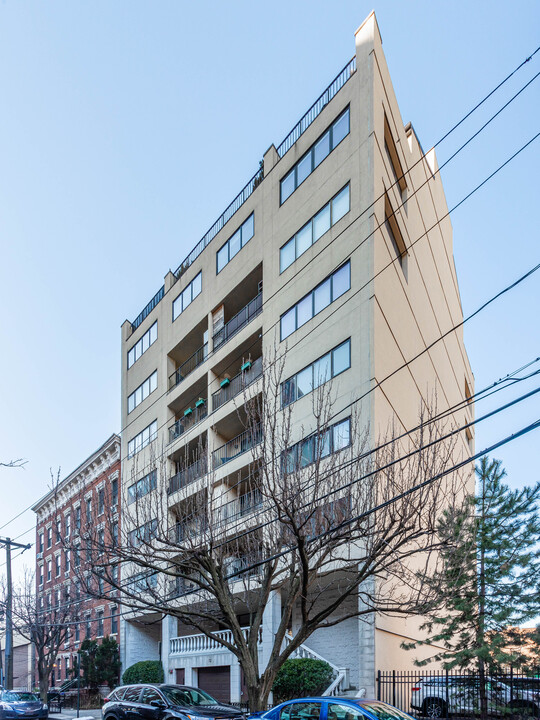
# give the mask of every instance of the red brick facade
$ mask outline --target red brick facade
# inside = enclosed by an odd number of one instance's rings
[[[36,537],[36,577],[38,609],[43,610],[68,601],[74,609],[68,620],[70,629],[69,636],[60,651],[50,685],[58,685],[70,677],[70,671],[76,661],[76,653],[85,637],[93,639],[111,635],[120,643],[120,623],[117,606],[110,599],[104,600],[89,596],[81,586],[80,579],[92,559],[85,554],[85,536],[88,532],[99,533],[102,527],[107,536],[107,548],[111,545],[110,535],[115,524],[120,522],[121,478],[120,438],[113,434],[97,451],[32,508],[37,514]]]

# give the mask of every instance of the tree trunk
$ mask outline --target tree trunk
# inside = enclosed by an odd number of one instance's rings
[[[485,608],[486,594],[485,571],[485,480],[483,477],[482,482],[482,497],[479,541],[480,551],[480,562],[479,575],[480,573],[478,592],[479,597],[478,648],[483,651],[485,643]],[[488,720],[488,713],[486,685],[485,663],[483,657],[478,657],[479,681],[480,703],[480,720]]]
[[[47,703],[48,683],[48,674],[46,670],[44,672],[42,668],[38,668],[39,682],[39,687],[40,697],[42,702]]]

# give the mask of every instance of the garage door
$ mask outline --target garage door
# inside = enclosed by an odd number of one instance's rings
[[[221,702],[230,702],[230,666],[220,666],[209,668],[198,668],[198,687],[204,690]]]

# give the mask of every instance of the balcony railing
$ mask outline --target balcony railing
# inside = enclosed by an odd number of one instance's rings
[[[180,655],[197,654],[205,652],[228,651],[217,639],[208,638],[205,634],[198,634],[180,637],[170,638],[170,655]],[[214,631],[215,638],[220,638],[229,643],[234,644],[233,634],[231,630]],[[250,627],[243,627],[242,632],[246,640],[248,639]],[[258,644],[262,644],[262,627],[259,632]]]
[[[182,488],[187,486],[196,480],[204,476],[207,471],[207,458],[204,456],[192,464],[180,471],[169,479],[168,494],[172,494]]]
[[[215,350],[231,338],[251,321],[255,317],[262,311],[262,293],[260,293],[245,306],[218,331],[213,337],[213,346]]]
[[[231,380],[228,386],[223,388],[212,394],[212,410],[215,411],[231,399],[248,387],[258,378],[262,375],[262,357],[254,361],[249,369],[242,371]]]
[[[258,424],[255,428],[246,430],[217,449],[213,453],[213,467],[217,468],[233,459],[257,446],[262,441],[262,426]]]
[[[192,427],[202,420],[207,417],[207,409],[205,404],[204,406],[194,409],[190,415],[185,416],[178,420],[171,426],[169,428],[169,443],[174,441]]]
[[[163,285],[151,300],[137,317],[132,323],[132,330],[134,331],[143,321],[148,315],[157,305],[163,298],[165,293],[165,289]]]
[[[198,516],[193,516],[175,524],[169,531],[169,537],[171,542],[176,543],[180,543],[186,540],[195,538],[198,535],[205,531],[208,527],[208,522],[206,517]]]
[[[259,489],[254,489],[225,504],[218,508],[217,513],[218,522],[225,524],[229,523],[246,516],[263,506],[263,497]]]
[[[173,374],[169,376],[169,390],[175,387],[200,365],[205,361],[208,355],[208,343],[206,343],[199,348],[181,365],[177,368]]]

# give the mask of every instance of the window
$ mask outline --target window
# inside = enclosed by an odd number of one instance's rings
[[[85,629],[85,634],[86,638],[90,638],[91,634],[91,617],[89,614],[86,618]]]
[[[97,589],[98,595],[99,597],[103,597],[104,593],[104,579],[102,575],[100,573],[97,578]]]
[[[350,128],[349,117],[349,108],[347,108],[311,147],[280,182],[280,205],[284,202],[314,170],[329,154],[349,133]]]
[[[321,703],[311,702],[294,702],[287,705],[281,709],[279,717],[280,720],[319,720],[321,707]]]
[[[64,564],[65,572],[66,573],[68,573],[70,569],[70,552],[69,550],[65,550]]]
[[[157,320],[127,353],[127,362],[128,370],[157,339]]]
[[[113,508],[118,505],[118,478],[113,478],[111,481],[111,504]]]
[[[98,516],[104,514],[105,494],[104,487],[100,487],[97,494],[98,498]]]
[[[104,552],[105,548],[105,532],[103,528],[99,528],[97,536],[98,546],[98,551],[100,552]]]
[[[40,533],[39,536],[39,553],[42,554],[44,550],[44,537],[43,533]]]
[[[76,507],[75,512],[75,527],[78,533],[80,531],[81,525],[81,509],[80,505]]]
[[[351,445],[350,432],[350,417],[344,420],[334,424],[318,434],[314,433],[291,447],[284,452],[282,462],[283,472],[292,473],[309,465],[331,454],[338,452]]]
[[[160,694],[155,690],[151,688],[143,688],[143,694],[141,700],[141,704],[149,705],[153,702],[161,702],[163,706],[165,703]]]
[[[157,369],[132,393],[128,397],[128,414],[131,412],[157,388]]]
[[[340,219],[350,210],[350,188],[348,184],[294,235],[280,250],[280,274],[288,267],[321,237]]]
[[[78,621],[77,624],[75,626],[75,642],[79,642],[80,640],[80,626]]]
[[[75,547],[73,553],[74,551],[74,565],[76,568],[80,567],[80,552],[78,547]]]
[[[318,359],[313,363],[282,383],[281,388],[282,406],[285,407],[318,387],[331,378],[335,377],[351,367],[351,358],[350,339],[349,339]]]
[[[132,588],[135,591],[143,592],[157,587],[157,573],[151,573],[145,572],[134,575],[128,582],[128,586]]]
[[[407,254],[407,248],[398,224],[395,213],[392,208],[387,194],[385,197],[385,226],[401,266],[403,266],[403,261]]]
[[[61,541],[61,522],[62,521],[58,520],[56,522],[56,541],[57,543]]]
[[[118,546],[119,532],[118,523],[116,520],[112,525],[111,534],[111,544],[113,548],[119,547]]]
[[[90,498],[86,500],[86,519],[89,530],[92,522],[92,501]]]
[[[53,561],[49,560],[47,562],[47,581],[50,581],[52,577],[52,562]]]
[[[111,634],[117,634],[118,630],[118,611],[117,607],[113,607],[112,609],[111,607]]]
[[[280,317],[281,340],[283,340],[334,301],[350,289],[350,261],[348,261],[289,310]]]
[[[231,238],[229,238],[221,248],[216,252],[216,261],[217,273],[219,273],[248,242],[254,236],[254,216],[253,212],[234,234]]]
[[[61,556],[58,554],[55,558],[55,573],[57,577],[61,574]]]
[[[52,527],[48,527],[47,530],[47,548],[51,548],[52,544]]]
[[[128,458],[132,457],[145,447],[157,437],[157,419],[148,426],[131,440],[128,443]]]
[[[128,487],[128,504],[132,503],[136,500],[144,496],[156,488],[157,480],[157,473],[155,469],[141,478],[135,483]]]
[[[327,714],[328,720],[365,720],[365,717],[361,711],[349,705],[344,705],[335,703],[337,704],[329,704]]]
[[[65,536],[66,540],[69,539],[71,531],[71,516],[72,515],[68,514],[65,517]]]
[[[39,585],[42,586],[44,582],[44,570],[43,566],[39,566]]]
[[[172,317],[173,321],[181,314],[202,291],[202,272],[199,272],[197,276],[193,279],[173,302],[172,307]]]
[[[148,543],[151,539],[155,537],[157,530],[157,518],[147,522],[141,526],[129,532],[129,542],[132,547],[138,547],[144,543]]]
[[[126,702],[138,702],[140,696],[141,690],[141,686],[135,686],[127,689],[127,690],[123,699]]]

